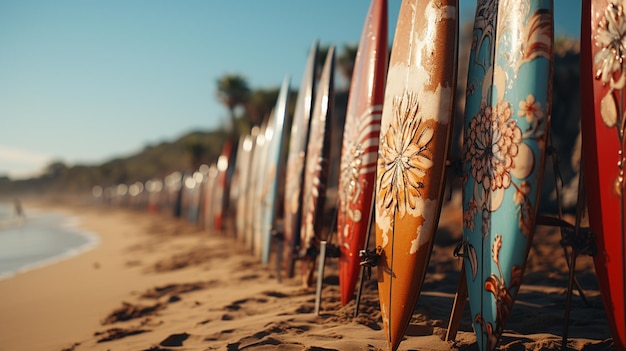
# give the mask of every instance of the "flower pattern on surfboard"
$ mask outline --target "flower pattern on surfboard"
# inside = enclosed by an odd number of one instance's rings
[[[471,312],[480,350],[491,350],[495,348],[509,315],[520,285],[533,232],[545,155],[545,147],[551,101],[551,85],[553,26],[552,1],[482,0],[477,5],[470,60],[464,130],[463,220],[465,261]]]

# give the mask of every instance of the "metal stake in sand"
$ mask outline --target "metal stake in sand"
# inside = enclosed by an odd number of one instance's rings
[[[468,298],[467,282],[465,278],[465,267],[464,263],[462,263],[459,282],[458,285],[448,326],[447,331],[444,338],[444,341],[451,341],[455,340],[460,325],[462,314]]]
[[[281,224],[277,228],[272,231],[272,237],[274,240],[276,247],[276,265],[275,269],[276,269],[277,280],[279,283],[282,282],[282,278],[281,274],[283,262],[283,253],[285,241],[284,238],[284,231]]]
[[[328,235],[327,240],[322,240],[320,243],[317,280],[316,289],[315,308],[314,313],[318,316],[321,308],[321,294],[323,282],[325,263],[327,248],[328,245],[332,245],[332,238],[337,219],[338,211],[335,211]]]
[[[318,272],[316,290],[315,304],[315,308],[314,312],[317,316],[320,314],[321,300],[321,294],[325,264],[326,252],[327,241],[321,241],[320,246],[320,253],[318,267]]]
[[[357,292],[355,309],[354,314],[355,319],[358,315],[360,306],[360,302],[362,294],[363,285],[366,278],[366,269],[368,269],[368,279],[371,272],[371,267],[377,265],[377,260],[375,263],[367,260],[368,250],[372,229],[372,225],[374,221],[375,211],[375,201],[372,201],[368,220],[368,229],[363,250],[358,254],[361,258],[361,267],[359,284]],[[376,187],[374,187],[372,197],[372,199],[375,199],[376,191]]]
[[[467,282],[465,276],[465,261],[462,260],[458,286],[456,291],[452,309],[447,330],[443,340],[446,341],[450,341],[455,340],[460,325],[462,314],[468,298]],[[462,180],[463,176],[463,165],[461,159],[450,159],[446,161],[446,166],[450,168],[449,172],[451,172],[448,177],[450,190],[449,195],[449,199],[452,197],[452,183],[454,179]],[[462,258],[467,257],[463,243],[462,241],[454,252],[454,256]],[[459,251],[463,248],[463,252]]]

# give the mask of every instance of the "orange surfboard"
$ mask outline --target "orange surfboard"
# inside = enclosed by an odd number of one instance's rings
[[[403,337],[410,320],[421,289],[429,260],[440,212],[444,187],[446,164],[450,144],[456,84],[458,13],[458,0],[439,1],[404,0],[401,5],[392,50],[387,78],[380,135],[375,206],[376,216],[376,244],[382,250],[378,265],[378,285],[383,324],[390,350],[396,350]]]
[[[369,219],[375,181],[379,138],[387,63],[387,0],[372,0],[364,25],[355,61],[346,116],[340,165],[338,223],[337,232],[340,251],[339,264],[339,279],[342,305],[346,305],[353,297],[360,269],[359,250],[363,249],[369,227]]]

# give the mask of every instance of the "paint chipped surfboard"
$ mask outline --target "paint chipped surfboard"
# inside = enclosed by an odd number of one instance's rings
[[[268,148],[265,169],[263,197],[261,204],[263,208],[263,213],[261,233],[262,237],[262,251],[261,258],[262,264],[268,265],[269,261],[271,244],[271,231],[276,228],[278,212],[278,196],[281,187],[284,187],[284,157],[285,133],[287,129],[285,126],[289,122],[287,112],[290,78],[285,77],[281,86],[273,113],[266,131],[266,141],[268,141]]]
[[[307,151],[303,189],[303,195],[301,227],[301,255],[305,257],[303,265],[303,285],[311,286],[312,280],[312,274],[315,256],[319,250],[320,241],[327,239],[322,231],[324,218],[323,214],[326,196],[326,186],[328,178],[329,165],[331,122],[332,110],[334,102],[334,83],[335,49],[332,45],[328,51],[320,79],[312,112],[309,139]]]
[[[375,205],[376,219],[376,245],[382,249],[378,267],[378,285],[383,325],[390,350],[396,350],[403,337],[419,295],[428,264],[438,221],[444,189],[446,163],[450,146],[456,84],[458,16],[458,0],[440,1],[406,0],[401,3],[388,71],[378,153],[377,184]]]
[[[509,0],[494,1],[480,0],[477,5],[468,74],[466,107],[464,125],[463,231],[464,261],[472,321],[480,350],[494,350],[503,331],[520,287],[534,231],[545,158],[545,149],[551,104],[551,91],[553,32],[553,1]]]
[[[297,248],[300,244],[300,231],[302,211],[302,186],[304,178],[304,167],[306,160],[306,150],[308,145],[310,120],[314,98],[316,73],[316,59],[318,51],[318,44],[316,40],[311,47],[303,75],[294,110],[293,122],[291,128],[290,141],[287,161],[284,209],[284,233],[285,243],[284,248],[285,266],[288,276],[293,276],[293,263],[297,255]]]
[[[626,35],[624,28],[626,21],[626,0],[596,0],[583,2],[581,37],[581,81],[583,101],[582,125],[584,172],[590,225],[596,241],[597,251],[594,257],[594,265],[599,284],[605,310],[615,345],[617,350],[626,350],[626,204],[624,173],[626,138],[625,132],[626,92],[626,64],[623,60],[626,54],[620,41],[614,41]]]
[[[369,218],[372,204],[378,154],[378,148],[387,64],[387,26],[387,0],[372,0],[365,21],[355,61],[347,108],[340,165],[339,194],[339,203],[337,223],[338,243],[340,249],[339,266],[339,280],[342,304],[346,305],[353,297],[360,270],[360,262],[359,251],[363,249],[370,223]]]

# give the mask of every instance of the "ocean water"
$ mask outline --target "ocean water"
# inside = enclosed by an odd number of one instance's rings
[[[59,261],[79,254],[96,246],[99,241],[97,236],[91,233],[79,230],[77,226],[78,218],[45,212],[31,211],[27,208],[24,209],[24,217],[20,218],[15,215],[13,204],[0,203],[0,280],[8,278],[20,273]]]

